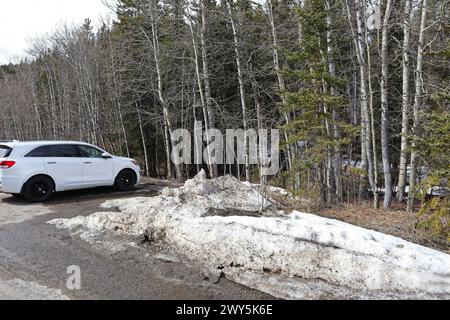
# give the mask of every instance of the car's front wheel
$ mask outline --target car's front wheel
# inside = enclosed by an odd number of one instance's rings
[[[44,202],[50,199],[54,192],[55,187],[53,181],[49,177],[43,176],[37,176],[30,179],[24,186],[23,191],[23,195],[27,201],[34,202]]]
[[[115,181],[115,187],[120,191],[129,191],[133,190],[135,186],[137,181],[137,177],[135,172],[133,170],[129,169],[125,169],[119,173]]]

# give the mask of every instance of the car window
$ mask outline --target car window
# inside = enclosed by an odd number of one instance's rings
[[[9,146],[0,145],[0,158],[5,158],[7,157],[11,154],[12,148],[8,147]]]
[[[51,150],[50,146],[41,146],[43,147],[39,147],[28,153],[25,157],[51,157]]]
[[[54,157],[66,157],[71,158],[76,157],[80,157],[80,154],[79,150],[76,145],[54,145],[52,146],[51,147],[51,156]]]
[[[76,157],[80,157],[80,153],[76,145],[51,145],[49,146],[45,146],[39,147],[28,153],[25,157],[65,157],[69,158]]]
[[[87,158],[101,158],[104,151],[98,149],[93,147],[83,145],[79,145],[81,146],[78,146],[81,152],[81,156]]]

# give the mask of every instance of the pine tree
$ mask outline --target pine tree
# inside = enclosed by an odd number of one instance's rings
[[[333,176],[333,156],[337,146],[341,147],[346,140],[340,138],[334,134],[334,130],[349,132],[347,128],[332,114],[339,114],[346,102],[344,97],[335,89],[342,86],[342,80],[336,77],[331,76],[328,68],[327,45],[327,11],[322,0],[312,0],[304,2],[304,7],[298,10],[299,18],[303,27],[302,39],[296,51],[286,54],[290,69],[285,71],[290,83],[283,96],[285,103],[282,111],[291,113],[295,115],[292,121],[282,127],[289,133],[289,143],[298,146],[299,151],[290,173],[291,180],[296,176],[300,179],[300,189],[297,193],[310,198],[319,198],[325,202],[331,202],[335,200]]]

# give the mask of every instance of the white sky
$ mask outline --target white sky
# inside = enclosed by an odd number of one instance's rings
[[[37,36],[41,36],[54,30],[59,25],[66,22],[70,24],[74,23],[78,24],[83,22],[85,18],[90,18],[96,27],[101,16],[106,17],[111,14],[111,10],[104,5],[101,0],[0,0],[0,64],[4,64],[12,61],[16,61],[17,57],[21,57],[25,56],[28,46],[29,40]]]

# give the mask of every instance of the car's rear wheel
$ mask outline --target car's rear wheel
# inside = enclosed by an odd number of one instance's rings
[[[55,187],[53,181],[49,177],[45,176],[37,176],[30,179],[25,185],[23,189],[23,195],[27,201],[34,202],[44,202],[50,199],[54,192]]]
[[[135,186],[137,181],[137,177],[135,172],[133,170],[127,169],[122,171],[121,171],[116,178],[115,183],[115,187],[120,191],[129,191],[133,190]]]

